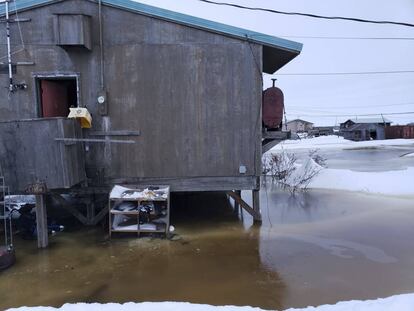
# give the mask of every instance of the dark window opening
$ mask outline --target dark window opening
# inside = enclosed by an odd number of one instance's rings
[[[77,84],[76,78],[42,78],[38,80],[38,84],[40,107],[40,116],[45,118],[50,117],[67,117],[69,113],[69,107],[78,107]]]
[[[370,139],[372,140],[376,140],[377,138],[377,131],[375,130],[371,130],[369,134]]]

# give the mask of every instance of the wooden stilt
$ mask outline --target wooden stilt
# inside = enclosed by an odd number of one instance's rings
[[[238,201],[236,200],[235,199],[234,208],[235,213],[237,213],[238,215],[239,211],[240,205]],[[241,199],[241,192],[240,190],[236,190],[235,192]]]
[[[46,195],[42,194],[38,195],[36,195],[36,214],[37,230],[37,234],[38,248],[46,248],[48,245],[48,231],[47,218],[46,203],[45,201]]]
[[[252,196],[254,215],[253,214],[254,220],[254,222],[257,223],[261,223],[262,221],[261,213],[260,208],[260,191],[258,190],[253,190],[252,192]]]
[[[86,204],[87,216],[87,224],[90,225],[94,225],[95,211],[95,203],[93,202],[89,202]]]
[[[92,225],[96,225],[104,218],[107,213],[108,215],[109,207],[108,205],[105,205],[103,209],[94,217]]]
[[[258,211],[253,208],[244,201],[236,192],[237,191],[231,191],[227,193],[230,197],[231,197],[245,210],[252,216],[255,222],[259,222],[261,221],[260,208]],[[257,207],[258,206],[257,201],[256,206]]]
[[[69,204],[69,202],[67,202],[65,198],[64,198],[58,193],[52,193],[53,198],[56,199],[59,204],[61,204],[61,207],[65,209],[79,220],[82,224],[87,225],[88,223],[88,219],[79,211],[74,207]]]

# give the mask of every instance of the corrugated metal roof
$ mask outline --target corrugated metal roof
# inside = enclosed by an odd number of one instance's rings
[[[297,42],[284,39],[249,30],[228,25],[196,17],[156,7],[129,0],[102,0],[103,4],[109,6],[118,8],[157,18],[216,33],[263,45],[263,71],[267,73],[272,73],[279,69],[299,54],[302,49],[302,44]],[[12,11],[16,5],[18,10],[25,10],[40,6],[64,0],[19,0],[9,6]],[[4,14],[4,5],[0,9],[0,14]],[[97,0],[88,0],[95,2]]]
[[[392,121],[386,118],[379,117],[377,118],[358,118],[348,119],[355,123],[360,124],[378,123],[392,123]]]

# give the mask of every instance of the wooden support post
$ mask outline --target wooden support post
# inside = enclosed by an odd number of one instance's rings
[[[237,213],[238,215],[239,211],[240,205],[238,201],[236,200],[235,199],[234,205],[234,209],[235,213]],[[239,190],[235,190],[235,192],[241,199],[241,191]]]
[[[97,225],[105,216],[109,211],[109,205],[105,205],[101,211],[94,217],[92,225]]]
[[[46,195],[42,194],[38,194],[40,195],[36,195],[36,214],[37,230],[37,234],[38,248],[46,248],[48,245],[48,235],[47,214],[45,200]]]
[[[56,193],[52,193],[53,199],[54,197],[57,201],[57,202],[61,204],[61,206],[69,212],[79,220],[82,224],[87,225],[88,223],[88,219],[79,211],[74,207],[69,204],[60,194]]]
[[[254,215],[253,214],[254,220],[254,222],[257,223],[261,223],[262,221],[261,213],[260,208],[260,191],[258,190],[253,190],[252,192],[252,196]]]
[[[94,225],[95,213],[95,203],[93,202],[89,202],[86,204],[87,216],[87,225]]]
[[[260,222],[261,220],[260,210],[259,209],[259,214],[250,206],[235,192],[237,191],[231,191],[226,193],[231,197],[244,209],[252,216],[255,222],[258,221]]]

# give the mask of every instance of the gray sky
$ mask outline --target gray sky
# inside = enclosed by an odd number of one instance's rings
[[[350,76],[278,76],[278,85],[284,92],[288,120],[299,117],[313,122],[318,125],[333,125],[348,117],[322,117],[321,115],[361,114],[372,113],[384,113],[414,111],[414,73],[401,74]],[[138,0],[140,2],[276,36],[324,36],[347,37],[414,37],[414,28],[386,25],[365,24],[352,22],[320,20],[303,17],[284,16],[270,13],[244,10],[207,4],[194,0]],[[279,71],[281,73],[348,72],[414,70],[414,40],[324,40],[295,38],[289,39],[305,44],[302,53],[294,60]],[[231,2],[244,5],[333,16],[345,16],[379,20],[390,20],[414,23],[414,0],[396,0],[392,1],[378,0],[266,0],[217,0],[223,2]],[[403,124],[414,121],[414,114],[386,116],[397,124]],[[264,75],[265,88],[271,84],[271,75]]]

